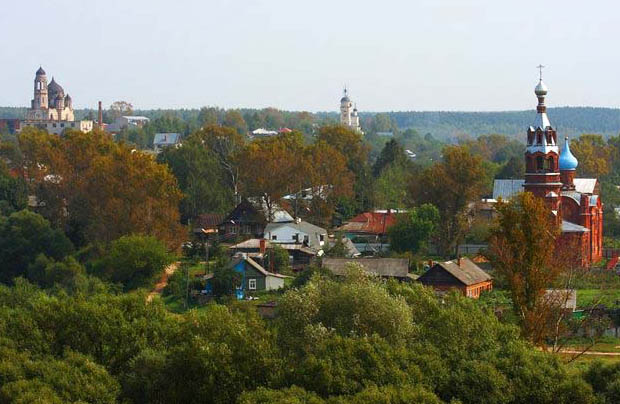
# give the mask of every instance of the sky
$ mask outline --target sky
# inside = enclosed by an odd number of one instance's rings
[[[130,101],[136,109],[220,107],[227,108],[253,108],[274,107],[287,110],[337,111],[345,83],[360,111],[451,110],[464,111],[492,111],[532,109],[537,104],[532,90],[538,81],[538,64],[546,65],[542,75],[549,90],[547,106],[620,106],[619,53],[618,48],[620,2],[601,0],[584,1],[562,0],[384,0],[380,1],[268,0],[112,0],[100,1],[68,0],[2,0],[0,54],[0,106],[28,106],[32,97],[34,73],[40,65],[71,94],[75,108],[95,108],[99,99],[107,106],[117,100]]]

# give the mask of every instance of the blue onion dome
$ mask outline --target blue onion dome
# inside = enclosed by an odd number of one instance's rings
[[[578,161],[575,157],[570,150],[568,136],[565,139],[565,144],[564,148],[561,153],[559,160],[559,170],[575,170],[578,165]]]

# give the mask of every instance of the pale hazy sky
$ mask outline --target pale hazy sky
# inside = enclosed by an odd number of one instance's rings
[[[527,0],[384,0],[380,1],[268,0],[104,0],[1,0],[0,27],[0,106],[27,106],[32,98],[33,78],[39,64],[71,94],[76,107],[94,107],[100,98],[106,106],[116,100],[129,100],[137,108],[201,107],[209,104],[224,107],[274,107],[291,110],[337,110],[344,82],[361,111],[419,110],[507,110],[535,108],[533,91],[538,75],[535,65],[546,64],[544,75],[549,90],[548,106],[580,105],[620,107],[619,67],[620,5],[617,1]]]

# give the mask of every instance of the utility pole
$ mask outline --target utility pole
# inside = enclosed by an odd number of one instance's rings
[[[209,245],[208,236],[205,240],[205,260],[206,258],[205,267],[205,276],[208,272],[209,268]]]
[[[186,294],[185,305],[185,309],[189,308],[188,307],[189,301],[189,267],[190,266],[186,265]]]

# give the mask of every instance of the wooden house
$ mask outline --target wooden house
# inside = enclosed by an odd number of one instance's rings
[[[492,290],[492,277],[480,268],[468,258],[461,258],[451,261],[439,262],[434,265],[417,280],[426,286],[430,286],[439,291],[459,290],[465,296],[477,299],[483,291]]]
[[[287,276],[269,272],[251,258],[243,255],[234,258],[230,264],[232,268],[238,275],[237,283],[235,292],[238,299],[243,299],[247,296],[255,292],[263,291],[276,290],[284,287],[284,281]],[[212,285],[213,274],[209,274],[205,276],[206,283],[205,288],[205,294],[212,294],[213,290]]]

